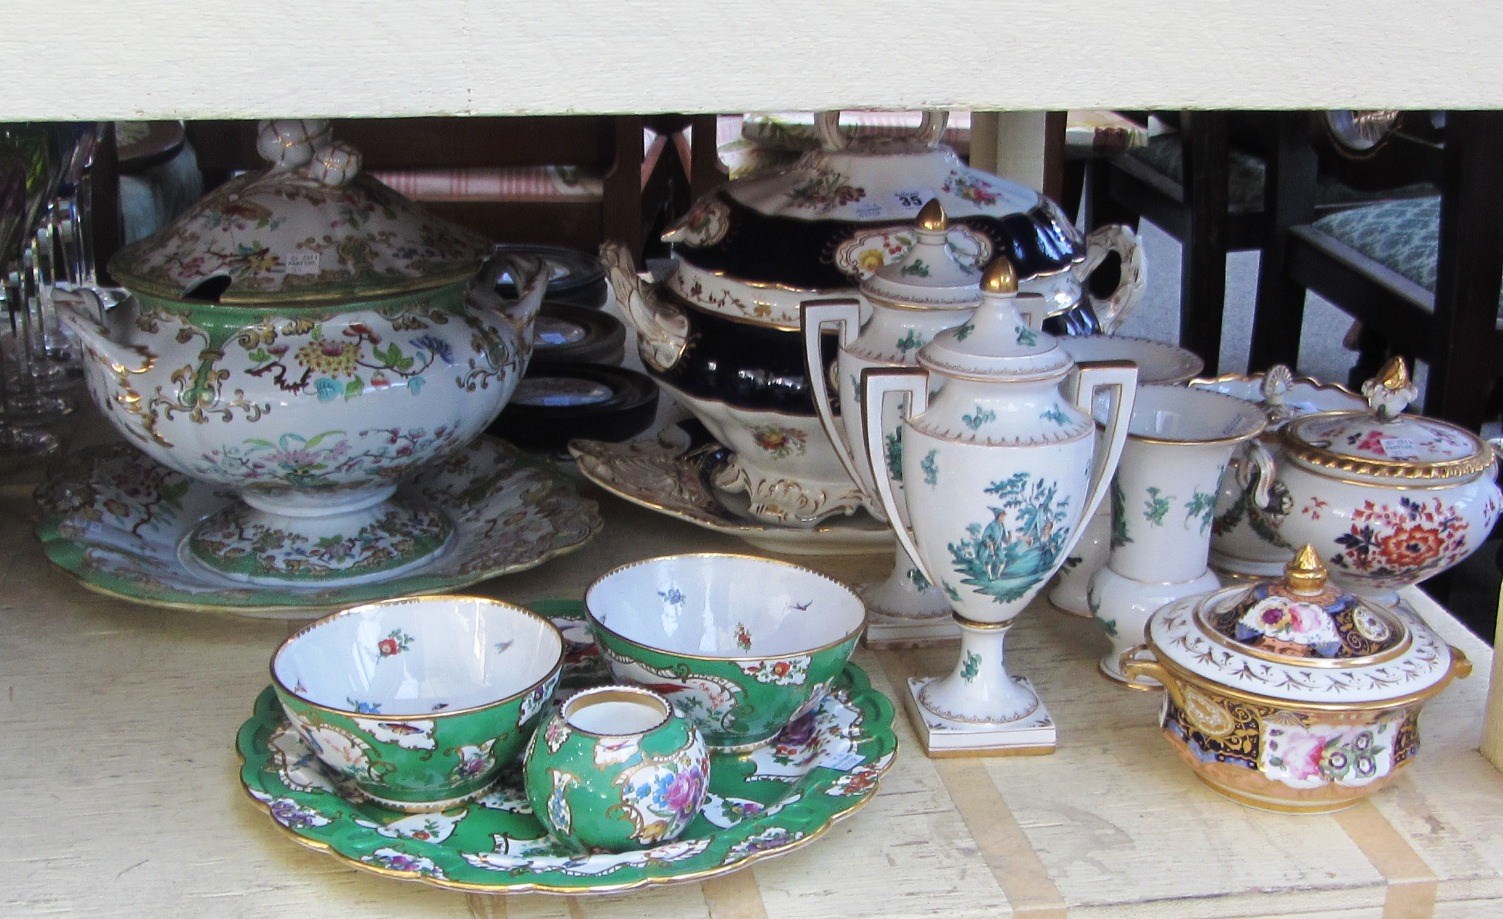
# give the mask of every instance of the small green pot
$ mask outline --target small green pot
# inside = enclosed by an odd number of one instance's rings
[[[535,815],[552,836],[581,848],[618,852],[658,845],[678,838],[699,812],[707,792],[710,762],[705,744],[694,725],[677,714],[663,697],[639,687],[607,686],[582,691],[569,698],[532,737],[524,758],[525,787]]]

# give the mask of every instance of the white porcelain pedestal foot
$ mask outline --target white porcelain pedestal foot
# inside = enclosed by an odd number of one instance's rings
[[[906,551],[899,546],[892,571],[886,580],[862,585],[857,591],[867,608],[868,622],[865,634],[866,645],[875,649],[889,649],[924,646],[953,641],[959,638],[960,632],[953,619],[950,603],[943,593],[930,585]]]
[[[916,733],[930,756],[982,756],[1047,754],[1055,751],[1055,725],[1029,681],[1007,673],[1004,658],[1005,637],[1012,623],[979,623],[956,615],[952,618],[962,638],[955,670],[941,678],[909,679],[906,703]]]
[[[1056,748],[1056,729],[1054,723],[1042,701],[1026,718],[1004,724],[969,723],[944,718],[928,710],[921,701],[922,692],[938,678],[911,678],[902,701],[927,756],[934,758],[977,756],[1040,755],[1053,753]],[[1032,684],[1024,677],[1016,676],[1011,678],[1019,687],[1033,694]]]

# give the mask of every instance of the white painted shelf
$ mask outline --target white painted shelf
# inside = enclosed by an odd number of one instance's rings
[[[1178,760],[1156,728],[1158,697],[1124,690],[1096,673],[1105,639],[1093,623],[1035,603],[1008,639],[1011,665],[1034,680],[1060,725],[1059,752],[1047,757],[930,760],[899,711],[899,756],[871,803],[813,845],[717,880],[602,898],[468,896],[370,875],[298,845],[246,798],[239,781],[234,735],[269,679],[267,663],[289,624],[149,608],[92,594],[47,562],[30,530],[30,487],[14,478],[0,489],[0,631],[0,837],[8,840],[0,912],[4,917],[417,917],[570,919],[883,916],[994,919],[1191,919],[1292,916],[1356,919],[1503,916],[1503,777],[1477,751],[1492,652],[1440,608],[1414,593],[1415,603],[1443,636],[1473,658],[1477,675],[1454,684],[1428,705],[1421,721],[1424,750],[1396,785],[1335,816],[1290,816],[1255,812],[1210,793]],[[523,603],[537,597],[578,597],[594,576],[623,561],[674,551],[748,551],[737,542],[592,491],[606,515],[607,529],[582,551],[475,589]],[[949,668],[954,648],[874,653],[862,648],[855,659],[890,698],[907,677]],[[807,560],[848,582],[885,574],[889,559],[871,556]]]
[[[0,58],[5,64],[0,120],[313,116],[369,116],[946,107],[979,110],[1170,107],[1465,107],[1503,104],[1498,48],[1503,31],[1503,5],[1480,0],[1418,4],[1405,0],[1273,4],[1208,0],[1082,0],[894,3],[881,0],[760,0],[578,0],[527,4],[478,0],[264,0],[243,6],[195,0],[0,0]]]

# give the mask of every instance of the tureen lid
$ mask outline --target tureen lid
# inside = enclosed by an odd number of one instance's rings
[[[431,216],[374,178],[360,173],[361,155],[349,146],[332,140],[327,120],[279,120],[259,124],[257,148],[269,167],[236,177],[210,193],[166,228],[121,250],[110,261],[110,272],[130,290],[162,297],[233,304],[326,302],[372,298],[439,286],[474,275],[492,247],[483,238]]]
[[[949,222],[939,199],[932,199],[921,210],[914,225],[916,242],[896,260],[885,265],[862,282],[861,291],[866,297],[897,306],[921,309],[955,309],[974,308],[981,300],[980,282],[982,272],[958,256],[949,239]]]
[[[676,258],[703,273],[750,284],[805,293],[849,289],[877,265],[896,254],[896,239],[909,231],[917,214],[930,200],[939,200],[950,222],[951,240],[972,250],[982,265],[995,253],[1007,255],[1022,278],[1056,273],[1085,258],[1084,238],[1056,204],[1029,187],[968,167],[951,148],[938,143],[945,123],[944,112],[929,112],[916,137],[849,138],[838,129],[838,112],[822,112],[816,121],[822,145],[782,171],[734,180],[702,198],[661,239],[673,245]]]
[[[1158,657],[1225,689],[1283,701],[1321,705],[1387,703],[1424,695],[1449,679],[1452,649],[1416,616],[1358,597],[1327,582],[1327,570],[1313,547],[1307,545],[1286,565],[1283,580],[1262,582],[1250,588],[1233,587],[1164,607],[1150,618],[1146,636]]]
[[[1246,375],[1232,374],[1192,380],[1190,386],[1219,392],[1259,404],[1263,408],[1269,423],[1268,431],[1275,431],[1291,419],[1321,411],[1360,409],[1366,404],[1363,398],[1340,384],[1322,381],[1311,377],[1296,377],[1288,365],[1276,364],[1263,373]]]
[[[982,300],[971,319],[959,326],[943,331],[919,351],[918,364],[944,375],[1003,381],[1037,380],[1063,375],[1075,364],[1053,335],[1040,329],[1049,304],[1041,294],[1018,294],[1016,273],[1011,262],[1004,256],[992,262],[983,272],[981,283]]]
[[[1318,413],[1293,420],[1282,429],[1281,439],[1286,452],[1295,460],[1305,465],[1354,475],[1407,480],[1443,480],[1475,476],[1490,467],[1494,460],[1491,448],[1472,432],[1448,422],[1400,412],[1417,394],[1401,358],[1394,358],[1362,387],[1370,409],[1363,411],[1342,411]]]

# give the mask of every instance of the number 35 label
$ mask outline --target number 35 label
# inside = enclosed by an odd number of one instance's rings
[[[916,210],[923,207],[930,200],[936,196],[931,189],[914,189],[912,190],[902,190],[893,192],[893,199],[899,208],[910,210]]]

